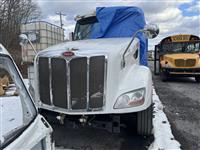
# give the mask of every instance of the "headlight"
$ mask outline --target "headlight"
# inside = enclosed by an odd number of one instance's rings
[[[138,89],[127,93],[122,94],[124,95],[119,96],[114,106],[114,109],[128,108],[142,105],[144,103],[145,97],[145,88],[140,88],[142,89]]]

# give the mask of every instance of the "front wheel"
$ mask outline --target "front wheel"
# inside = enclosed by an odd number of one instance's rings
[[[152,127],[153,127],[152,123],[153,113],[153,109],[152,105],[145,110],[137,113],[137,133],[140,135],[151,135],[152,133]]]
[[[196,76],[198,77],[195,77],[196,82],[199,83],[200,83],[200,76]]]

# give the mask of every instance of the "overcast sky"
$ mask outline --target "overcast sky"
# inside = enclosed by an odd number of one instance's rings
[[[159,26],[160,30],[159,36],[155,39],[149,41],[149,49],[153,49],[154,45],[158,43],[161,39],[169,35],[175,34],[184,33],[194,34],[200,36],[200,1],[196,0],[162,0],[164,1],[158,0],[104,0],[51,0],[32,0],[37,3],[41,10],[42,14],[42,20],[44,20],[57,25],[61,25],[60,24],[59,16],[55,13],[60,11],[66,15],[63,18],[64,27],[66,35],[74,30],[75,22],[74,17],[79,14],[85,14],[92,11],[97,7],[106,6],[136,6],[140,7],[144,11],[147,23],[155,23]]]

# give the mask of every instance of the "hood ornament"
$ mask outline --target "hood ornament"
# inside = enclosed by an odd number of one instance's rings
[[[77,48],[68,48],[68,51],[76,51],[80,49]]]

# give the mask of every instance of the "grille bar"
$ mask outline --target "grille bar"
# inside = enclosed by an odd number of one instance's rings
[[[49,64],[49,77],[50,83],[49,81],[50,93],[50,99],[51,105],[55,105],[53,104],[53,100],[52,87],[52,69],[51,62],[51,58],[48,58]]]
[[[67,74],[67,97],[68,109],[71,110],[72,109],[71,105],[71,101],[69,100],[71,100],[71,96],[70,83],[70,64],[67,60],[66,62],[66,66]]]
[[[89,83],[90,76],[90,72],[89,74],[90,66],[90,60],[91,59],[87,58],[87,104],[86,109],[89,110],[89,104],[90,96],[89,98],[90,93],[89,95],[90,90],[89,92],[90,82]]]

